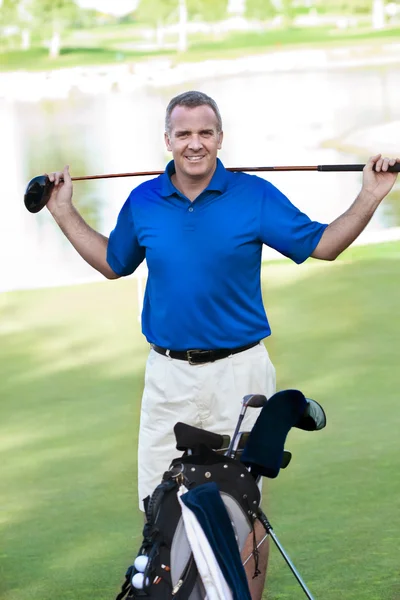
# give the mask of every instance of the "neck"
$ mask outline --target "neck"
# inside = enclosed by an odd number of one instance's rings
[[[179,172],[175,172],[171,177],[171,180],[174,186],[182,193],[191,201],[193,201],[206,189],[210,182],[213,176],[216,169],[216,165],[212,172],[200,178],[190,178]]]

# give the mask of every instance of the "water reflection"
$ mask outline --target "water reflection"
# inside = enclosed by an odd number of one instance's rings
[[[6,102],[1,103],[0,175],[2,182],[2,219],[0,225],[0,246],[1,290],[85,280],[98,276],[72,250],[45,209],[37,215],[26,213],[22,200],[27,182],[35,175],[60,168],[69,163],[72,175],[162,169],[169,157],[164,148],[163,138],[165,105],[173,95],[187,89],[200,89],[217,99],[223,116],[225,136],[221,158],[227,166],[256,165],[353,163],[364,162],[370,152],[354,156],[327,143],[327,139],[339,141],[355,130],[400,119],[400,69],[392,67],[354,70],[251,75],[192,82],[169,88],[143,88],[131,93],[113,92],[89,96],[73,91],[68,99],[48,100],[34,103]],[[361,173],[301,173],[264,174],[314,219],[330,222],[348,207],[358,192],[361,184]],[[93,227],[107,235],[113,226],[120,207],[132,188],[143,180],[128,178],[75,183],[74,198],[84,216]],[[395,191],[391,201],[383,205],[368,227],[375,230],[400,224],[399,210],[394,208]]]

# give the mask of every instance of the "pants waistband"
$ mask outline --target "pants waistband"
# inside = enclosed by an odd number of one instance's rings
[[[201,364],[214,361],[225,358],[233,354],[239,353],[256,346],[261,342],[257,341],[250,344],[232,349],[221,349],[207,350],[193,349],[185,351],[176,351],[163,348],[152,343],[152,348],[159,354],[175,359],[188,361],[191,364]]]

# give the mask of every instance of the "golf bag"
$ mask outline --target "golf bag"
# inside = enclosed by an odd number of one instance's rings
[[[277,547],[308,598],[312,600],[311,594],[281,545],[260,505],[260,493],[257,482],[261,476],[273,478],[289,463],[291,455],[284,448],[287,434],[292,427],[310,431],[322,429],[326,423],[325,413],[320,405],[297,390],[284,390],[269,398],[247,395],[243,400],[243,407],[256,399],[264,398],[263,407],[253,428],[249,435],[243,433],[244,445],[240,448],[238,430],[244,411],[242,411],[232,440],[227,436],[222,436],[180,423],[174,427],[178,450],[185,452],[181,457],[174,459],[151,496],[145,500],[146,522],[143,531],[143,541],[134,563],[128,568],[122,588],[115,600],[131,600],[143,598],[154,600],[203,600],[208,595],[202,581],[207,581],[199,555],[194,559],[196,541],[188,538],[189,527],[185,517],[185,505],[193,510],[201,529],[209,534],[203,539],[207,545],[209,540],[211,553],[205,563],[217,561],[217,570],[228,590],[228,595],[221,594],[217,597],[235,600],[251,600],[250,594],[240,554],[249,535],[253,531],[254,576],[258,575],[258,548],[254,528],[256,520],[260,522]]]
[[[236,589],[240,585],[247,587],[247,582],[243,581],[244,571],[240,558],[240,553],[249,534],[254,529],[255,509],[260,505],[260,492],[254,478],[240,462],[216,452],[203,443],[194,448],[193,454],[186,454],[172,461],[170,468],[164,475],[161,482],[146,503],[146,521],[143,531],[143,540],[138,556],[147,555],[147,563],[142,575],[138,576],[144,584],[142,589],[136,589],[132,584],[132,578],[139,575],[134,563],[128,569],[121,593],[117,596],[117,600],[143,598],[162,600],[174,598],[178,600],[201,600],[206,594],[191,549],[186,533],[180,504],[178,498],[178,490],[182,483],[189,491],[201,485],[210,488],[217,483],[219,495],[229,516],[228,526],[225,526],[219,541],[220,547],[229,546],[229,551],[236,551],[236,568],[238,560],[242,573],[224,573],[228,580],[238,576],[242,580],[235,582]]]

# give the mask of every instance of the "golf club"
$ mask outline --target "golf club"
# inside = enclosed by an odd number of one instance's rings
[[[293,389],[279,391],[269,398],[262,408],[248,438],[240,460],[245,464],[256,479],[261,475],[271,478],[277,477],[282,463],[285,441],[291,428],[298,425],[307,410],[309,403],[301,391]]]
[[[263,407],[267,400],[266,396],[258,394],[245,395],[242,401],[242,405],[237,424],[234,433],[232,437],[227,451],[225,455],[233,459],[235,452],[233,449],[236,443],[236,439],[239,434],[240,427],[244,418],[246,411],[249,406],[255,408],[259,408]]]
[[[54,184],[49,179],[46,175],[39,175],[30,180],[26,188],[24,199],[25,206],[28,211],[32,213],[37,213],[47,204]],[[309,171],[332,172],[354,172],[363,170],[365,164],[338,164],[334,165],[296,166],[276,166],[232,167],[226,169],[230,171],[241,172],[260,172],[283,171]],[[142,176],[140,177],[155,176],[165,173],[162,171],[142,171],[140,172],[135,172],[72,177],[72,181],[79,181],[112,178]],[[400,172],[400,164],[396,163],[395,165],[388,168],[388,172]]]
[[[308,431],[314,431],[322,429],[326,426],[326,415],[324,410],[320,404],[314,400],[309,398],[305,398],[307,404],[303,414],[301,416],[297,423],[294,426],[297,428]]]

